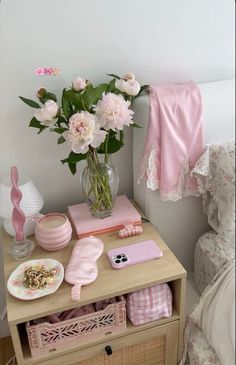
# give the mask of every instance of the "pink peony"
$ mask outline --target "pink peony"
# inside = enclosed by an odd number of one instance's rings
[[[72,82],[72,86],[73,90],[77,91],[84,90],[88,84],[88,81],[87,80],[80,77],[78,77]]]
[[[43,106],[41,109],[37,109],[34,115],[37,120],[43,125],[48,126],[55,123],[57,119],[56,119],[58,112],[59,108],[57,104],[57,103],[52,100],[48,100]]]
[[[95,116],[87,111],[82,111],[76,113],[72,115],[69,121],[69,131],[65,132],[64,135],[65,139],[70,143],[72,151],[76,153],[86,153],[90,145],[95,148],[99,147],[102,142],[104,142],[107,132],[102,130],[100,130],[100,126]]]
[[[102,128],[107,130],[111,129],[115,131],[116,130],[122,130],[125,124],[126,125],[134,124],[132,119],[134,112],[129,109],[130,102],[125,100],[122,95],[118,95],[111,93],[103,94],[102,100],[99,100],[97,104],[94,108],[96,112],[96,116]]]

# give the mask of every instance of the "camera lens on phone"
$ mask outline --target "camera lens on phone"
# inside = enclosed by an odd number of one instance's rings
[[[122,258],[122,262],[126,262],[127,260],[127,258]]]
[[[122,261],[118,260],[115,260],[115,263],[120,263]]]

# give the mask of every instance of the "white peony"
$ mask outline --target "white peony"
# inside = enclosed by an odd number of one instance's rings
[[[139,93],[140,89],[140,85],[135,79],[131,78],[127,79],[117,79],[115,83],[116,88],[122,92],[132,96],[136,96]]]
[[[111,129],[115,131],[118,130],[123,130],[124,125],[129,125],[134,123],[132,119],[134,112],[129,109],[130,102],[125,100],[122,95],[117,95],[113,93],[108,93],[103,95],[102,100],[99,100],[96,106],[94,107],[95,113],[102,128],[107,130]]]
[[[59,108],[57,104],[57,103],[52,100],[48,100],[43,106],[41,109],[37,109],[34,115],[35,118],[43,125],[48,126],[55,123],[57,119],[57,116]]]
[[[82,111],[76,113],[72,115],[69,121],[69,131],[64,133],[64,138],[68,141],[71,146],[72,151],[76,153],[86,153],[88,150],[90,145],[95,148],[99,147],[101,143],[103,143],[106,137],[107,132],[100,129],[100,125],[98,122],[96,116],[86,111]]]

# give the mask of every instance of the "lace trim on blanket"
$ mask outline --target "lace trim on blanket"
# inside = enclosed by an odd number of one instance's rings
[[[147,187],[153,191],[160,188],[160,183],[158,177],[159,163],[158,165],[159,157],[158,159],[159,154],[159,150],[157,145],[152,145],[142,158],[138,182],[139,184],[142,180],[146,179],[146,183]],[[188,155],[186,158],[183,164],[178,183],[176,190],[177,191],[165,192],[161,189],[160,190],[160,196],[163,201],[170,201],[168,200],[176,201],[186,196],[195,196],[199,197],[200,195],[198,191],[194,191],[187,189],[188,185],[191,178],[190,170],[188,160]]]

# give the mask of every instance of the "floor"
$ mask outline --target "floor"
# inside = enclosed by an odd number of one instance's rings
[[[10,337],[9,336],[7,337],[0,338],[0,365],[5,365],[10,358],[14,355],[14,352],[12,342]]]

